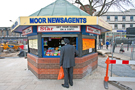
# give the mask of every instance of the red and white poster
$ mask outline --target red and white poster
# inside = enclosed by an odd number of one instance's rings
[[[86,32],[89,33],[100,35],[101,34],[101,30],[90,26],[86,26]]]
[[[37,28],[37,32],[80,32],[81,30],[81,26],[38,26]]]

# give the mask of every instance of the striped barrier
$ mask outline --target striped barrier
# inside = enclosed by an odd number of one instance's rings
[[[108,81],[124,81],[135,82],[135,78],[125,77],[109,77],[108,74],[109,68],[109,64],[128,64],[126,65],[131,64],[135,64],[135,61],[123,60],[110,60],[109,57],[108,57],[105,63],[107,64],[106,71],[106,76],[104,78],[104,85],[105,89],[108,89]]]

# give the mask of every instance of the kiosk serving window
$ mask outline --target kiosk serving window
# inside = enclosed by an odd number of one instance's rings
[[[65,45],[64,40],[64,38],[68,38],[70,40],[70,44],[75,46],[76,48],[76,37],[44,37],[43,40],[43,48],[44,46],[43,50],[44,48],[43,52],[43,56],[60,56],[60,51],[61,47]]]

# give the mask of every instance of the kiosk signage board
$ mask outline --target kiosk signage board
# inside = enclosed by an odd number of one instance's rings
[[[81,32],[81,26],[38,26],[37,28],[37,32]]]
[[[17,28],[20,24],[20,19],[19,17],[11,27],[11,29],[13,29]]]
[[[101,33],[102,32],[98,29],[90,26],[86,26],[86,32],[89,33],[100,35]]]
[[[28,27],[30,28],[25,29],[22,31],[22,35],[26,35],[32,33],[33,33],[32,27]]]

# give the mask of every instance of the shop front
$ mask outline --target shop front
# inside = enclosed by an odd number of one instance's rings
[[[65,45],[64,40],[64,38],[68,38],[70,40],[70,44],[74,46],[79,52],[79,56],[75,56],[75,62],[76,64],[73,71],[73,78],[77,79],[81,79],[89,74],[98,67],[98,54],[96,51],[96,37],[102,33],[109,31],[112,29],[110,25],[100,18],[95,16],[30,16],[28,17],[19,17],[18,19],[12,27],[12,31],[22,33],[23,35],[27,35],[28,39],[28,55],[27,53],[28,69],[39,79],[57,79],[58,73],[60,68],[59,64],[60,60],[60,51],[61,47]],[[63,1],[67,2],[68,1],[62,0]],[[58,2],[54,4],[57,5]],[[61,0],[56,0],[59,1]]]
[[[59,67],[60,55],[60,48],[65,45],[64,40],[64,38],[68,38],[70,40],[70,44],[76,47],[76,48],[80,53],[78,54],[80,55],[75,57],[75,61],[76,65],[74,68],[74,78],[82,78],[97,68],[98,59],[98,55],[96,52],[96,34],[92,35],[86,35],[89,34],[86,29],[89,26],[81,25],[74,26],[76,25],[72,26],[36,26],[36,28],[32,30],[37,32],[38,35],[33,36],[29,36],[28,34],[29,44],[29,52],[27,57],[28,59],[28,67],[38,78],[43,79],[56,79],[59,71],[60,65]],[[45,28],[52,28],[52,30],[50,31],[46,31]],[[99,29],[96,33],[99,34],[101,33]],[[43,29],[44,27],[44,31]],[[55,29],[55,33],[54,31]]]

